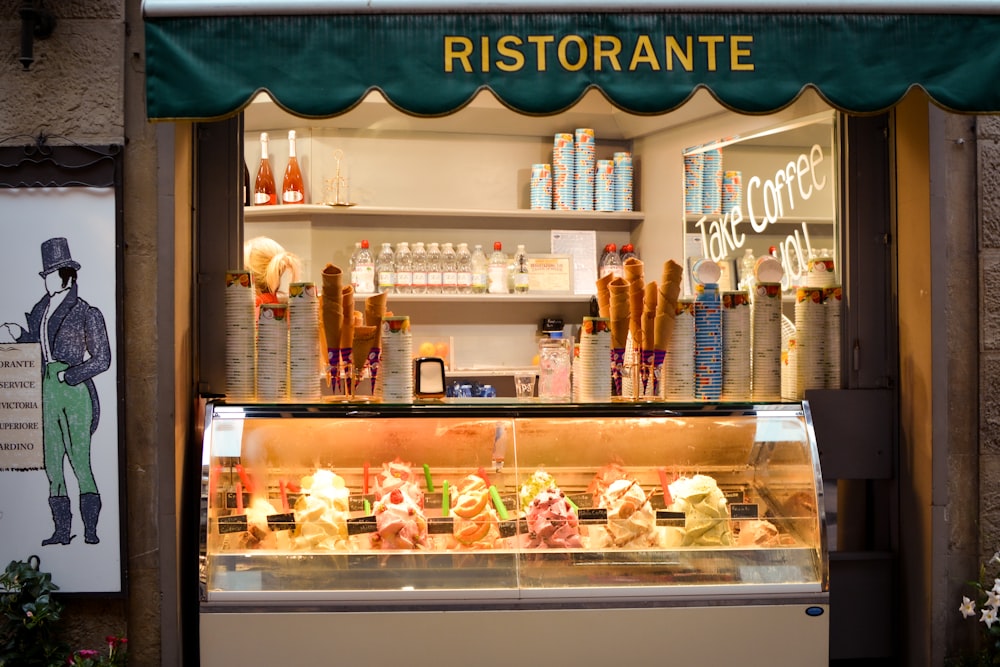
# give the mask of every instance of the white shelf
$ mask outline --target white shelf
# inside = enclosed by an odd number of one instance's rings
[[[310,219],[315,223],[330,223],[351,225],[372,224],[382,227],[412,228],[417,223],[425,227],[456,228],[467,227],[470,220],[489,221],[505,228],[516,229],[591,229],[599,231],[629,231],[645,219],[642,212],[605,212],[515,209],[505,210],[427,208],[415,209],[399,207],[355,206],[331,206],[320,204],[255,206],[243,208],[245,221],[273,221]]]
[[[834,224],[834,219],[827,217],[822,217],[795,216],[791,217],[780,217],[771,225],[799,225],[802,223],[806,223],[810,225],[830,225]],[[696,223],[704,217],[707,222],[718,221],[724,217],[720,214],[706,214],[702,215],[686,215],[685,219],[688,224]],[[750,225],[749,218],[745,217],[740,224],[743,225]]]
[[[567,303],[588,302],[593,295],[550,293],[529,293],[500,294],[389,294],[393,302],[423,302],[430,303],[434,302],[483,303]],[[371,295],[358,294],[360,299]]]

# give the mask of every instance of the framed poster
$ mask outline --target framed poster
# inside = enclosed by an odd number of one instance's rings
[[[37,160],[11,168],[11,149],[0,149],[0,277],[7,290],[0,304],[0,564],[39,555],[41,569],[50,572],[61,593],[122,592],[122,469],[119,320],[120,159],[115,151],[94,151],[83,174],[72,163],[83,147],[46,149],[47,176],[16,180],[11,174],[29,174],[39,166]]]

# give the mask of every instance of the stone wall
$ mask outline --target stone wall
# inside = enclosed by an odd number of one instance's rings
[[[57,18],[52,36],[34,43],[34,62],[26,72],[19,63],[21,24],[18,12],[21,0],[0,0],[0,141],[4,145],[23,146],[42,133],[52,144],[124,144],[124,238],[122,258],[126,285],[123,308],[124,354],[120,362],[124,369],[126,408],[123,436],[126,449],[125,489],[126,595],[107,597],[83,596],[66,599],[65,627],[68,640],[76,647],[99,649],[108,634],[129,636],[130,664],[156,665],[161,663],[161,598],[165,583],[161,581],[158,530],[159,484],[158,448],[164,436],[158,435],[157,407],[163,384],[157,368],[158,332],[156,279],[162,268],[157,246],[157,148],[155,130],[145,120],[143,101],[143,52],[140,0],[49,0],[44,4]],[[172,351],[169,333],[164,343]]]
[[[987,559],[1000,549],[1000,116],[983,116],[978,119],[976,131],[977,135],[979,186],[978,199],[980,203],[979,218],[980,236],[979,241],[981,288],[980,316],[981,360],[979,379],[979,455],[980,468],[979,485],[979,553],[982,558]]]

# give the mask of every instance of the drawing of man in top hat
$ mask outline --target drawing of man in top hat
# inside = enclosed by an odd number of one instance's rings
[[[27,329],[11,323],[0,326],[0,342],[40,343],[43,362],[42,395],[44,464],[49,483],[49,504],[55,528],[52,536],[42,541],[42,545],[69,544],[73,538],[71,505],[65,480],[64,465],[67,459],[80,488],[79,506],[87,544],[98,544],[97,525],[101,507],[101,499],[91,467],[91,438],[99,423],[100,409],[97,391],[92,378],[110,368],[111,354],[104,317],[99,309],[92,306],[78,296],[77,272],[82,267],[71,256],[67,238],[46,239],[41,245],[42,269],[39,274],[44,280],[46,293],[26,315]]]

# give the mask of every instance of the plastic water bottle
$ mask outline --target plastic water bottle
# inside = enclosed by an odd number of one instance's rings
[[[395,278],[396,282],[395,291],[401,294],[410,293],[412,289],[412,254],[409,248],[408,242],[398,242],[395,257]]]
[[[463,242],[458,245],[456,260],[456,279],[457,289],[459,293],[466,294],[472,293],[473,289],[472,272],[472,256],[468,248],[468,244]]]
[[[503,252],[501,242],[495,241],[493,252],[490,257],[488,269],[488,293],[493,294],[508,294],[509,269],[507,255]]]
[[[375,262],[369,247],[369,243],[365,238],[361,242],[361,247],[358,253],[354,268],[357,275],[357,283],[355,287],[356,292],[363,294],[368,294],[375,293],[376,289],[375,280]]]
[[[427,287],[426,292],[430,294],[438,294],[442,292],[442,267],[441,262],[442,258],[439,244],[435,242],[430,242],[427,247],[427,256],[426,260],[427,274]]]
[[[634,249],[633,243],[626,243],[621,248],[620,257],[623,267],[626,260],[630,258],[638,259],[638,256]]]
[[[386,242],[382,244],[380,252],[376,260],[376,271],[379,292],[392,293],[395,288],[395,257],[390,243]]]
[[[427,293],[427,255],[423,242],[415,242],[412,254],[412,293],[419,294],[423,294]]]
[[[357,292],[358,281],[357,271],[356,269],[357,261],[361,248],[361,242],[355,242],[354,249],[349,259],[349,264],[351,284]]]
[[[458,293],[457,274],[457,256],[451,242],[442,243],[441,259],[442,293],[451,294]]]
[[[472,283],[472,292],[478,294],[486,293],[488,288],[488,260],[480,244],[475,244],[471,259]]]
[[[525,293],[529,291],[529,270],[525,246],[522,244],[517,246],[513,263],[514,268],[513,277],[513,291],[516,293]]]
[[[599,277],[603,277],[611,273],[614,277],[622,277],[624,273],[620,256],[618,254],[615,244],[608,244],[608,252],[604,255],[599,268]]]

